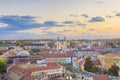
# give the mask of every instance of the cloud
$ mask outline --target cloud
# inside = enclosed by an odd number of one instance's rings
[[[63,24],[73,24],[75,22],[71,21],[67,21],[63,22]]]
[[[120,13],[116,13],[116,16],[120,17]]]
[[[79,21],[73,21],[70,20],[62,22],[64,25],[77,26],[87,26],[87,24],[82,23]]]
[[[107,30],[111,30],[113,28],[109,27],[104,28]]]
[[[50,34],[50,36],[55,35],[59,35],[56,33],[52,32],[48,32],[45,34],[49,36]]]
[[[95,29],[91,28],[92,29],[88,29],[88,31],[95,31]]]
[[[20,30],[24,30],[33,28],[37,28],[40,27],[40,24],[35,21],[35,19],[34,21],[35,17],[27,16],[21,16],[16,15],[12,16],[1,16],[0,19],[0,23],[1,21],[2,25],[7,26],[5,27],[0,28],[0,31],[3,30],[15,31]],[[6,24],[7,25],[5,25],[5,24]]]
[[[42,25],[41,23],[42,26],[40,27],[61,27],[65,26],[65,24],[58,22],[54,21],[50,20],[52,21],[45,21]]]
[[[101,1],[99,1],[95,3],[99,4],[103,4],[105,2]]]
[[[113,18],[115,16],[107,15],[106,14],[106,18]]]
[[[51,28],[51,27],[46,27],[41,29],[45,31],[46,30],[52,29]]]
[[[90,17],[86,14],[82,14],[81,16],[85,18],[86,18]]]
[[[63,30],[63,32],[70,32],[70,30]]]
[[[98,17],[93,17],[87,22],[102,22],[106,20],[102,17],[96,16]]]
[[[112,11],[112,13],[117,13],[117,11]]]
[[[73,17],[77,17],[79,16],[75,14],[71,14],[69,16]]]
[[[102,32],[98,31],[95,33],[99,33],[98,34]]]
[[[67,29],[61,31],[57,31],[57,33],[60,33],[71,32],[71,30],[65,30]]]
[[[0,23],[0,28],[3,28],[8,26],[8,24],[2,23]]]
[[[4,16],[0,16],[0,33],[2,34],[14,32],[25,30],[33,29],[38,28],[45,28],[50,27],[48,28],[54,27],[58,27],[65,26],[65,25],[58,22],[52,21],[46,21],[42,23],[38,23],[36,20],[36,17],[29,16],[25,16],[13,15],[6,15],[8,16],[2,15]]]
[[[43,25],[43,26],[50,27],[58,26],[58,23],[54,21],[45,21]]]
[[[88,25],[83,23],[82,23],[78,23],[77,26],[83,26],[84,27]]]

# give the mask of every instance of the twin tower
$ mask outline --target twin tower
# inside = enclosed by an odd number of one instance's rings
[[[65,36],[63,40],[58,39],[60,38],[58,36],[57,38],[57,45],[56,43],[57,47],[57,50],[63,50],[67,49],[67,41]]]

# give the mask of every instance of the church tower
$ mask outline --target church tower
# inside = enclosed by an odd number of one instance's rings
[[[64,43],[63,41],[64,45],[64,49],[67,49],[67,44],[66,35],[64,38]]]
[[[63,50],[67,49],[67,41],[65,36],[64,39],[60,41],[59,37],[57,37],[57,43],[56,41],[57,49],[58,50]]]
[[[60,44],[59,35],[57,38],[57,50],[61,49],[60,48]]]

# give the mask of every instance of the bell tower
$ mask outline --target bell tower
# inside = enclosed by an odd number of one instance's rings
[[[67,49],[67,44],[66,35],[64,38],[64,49]]]
[[[59,35],[57,38],[57,50],[61,49],[60,48],[60,44]]]

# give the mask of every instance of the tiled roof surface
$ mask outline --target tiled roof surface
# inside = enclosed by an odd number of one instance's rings
[[[100,61],[98,60],[92,60],[92,63],[95,65],[101,65]]]
[[[56,63],[47,63],[47,66],[45,67],[41,67],[28,69],[28,71],[33,72],[38,71],[42,71],[47,70],[58,69],[62,67],[58,64]]]
[[[110,48],[110,46],[98,45],[100,46],[92,46],[92,49],[99,49]]]
[[[21,63],[17,64],[10,69],[8,74],[12,73],[10,72],[17,74],[18,76],[22,76],[22,80],[32,80],[31,74],[32,72],[41,71],[54,69],[58,69],[62,67],[58,64],[56,63],[47,63],[47,66],[43,67],[31,68],[27,69],[23,69],[18,66],[19,65],[27,65],[25,63],[23,64],[24,63],[19,64]]]
[[[116,79],[119,80],[120,80],[120,76],[119,78]]]
[[[105,54],[105,56],[113,57],[116,56],[120,56],[120,53],[108,53],[110,54]]]
[[[93,77],[93,80],[110,80],[109,76],[107,75],[100,75],[102,76],[97,76]]]
[[[41,55],[37,57],[51,58],[56,58],[69,57],[75,57],[75,54],[73,53],[67,53],[63,54],[53,54]]]

